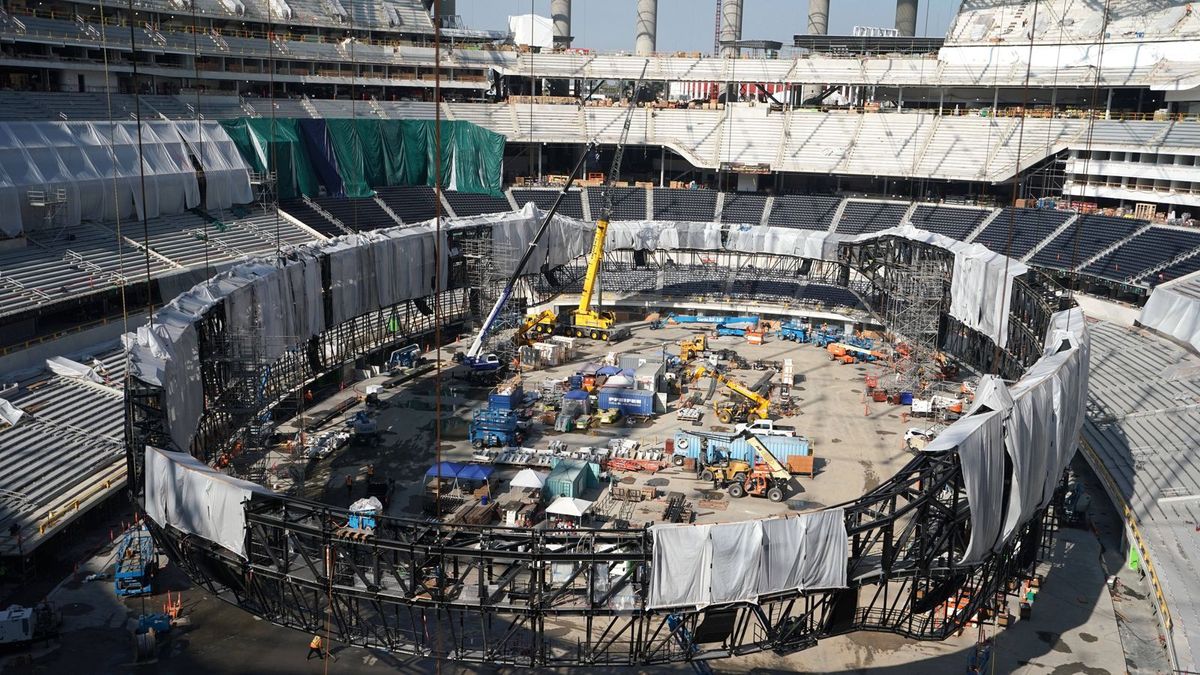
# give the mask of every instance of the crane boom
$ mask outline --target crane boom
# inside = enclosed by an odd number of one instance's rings
[[[754,404],[752,411],[760,418],[765,419],[769,416],[770,400],[738,381],[728,377],[717,371],[698,365],[693,373],[693,377],[698,379],[707,375],[727,388],[745,398]]]
[[[768,470],[772,478],[783,480],[785,481],[790,479],[790,473],[761,440],[747,428],[741,435],[762,459]]]
[[[473,368],[491,368],[492,364],[499,365],[495,359],[488,360],[482,352],[487,339],[494,327],[496,321],[507,303],[518,280],[546,232],[563,199],[569,190],[584,165],[588,155],[596,145],[594,141],[589,143],[573,168],[566,182],[549,209],[544,215],[539,226],[488,315],[481,326],[480,330],[462,359]]]
[[[612,212],[613,192],[620,175],[624,152],[628,138],[633,116],[637,106],[637,101],[649,63],[647,58],[634,89],[629,108],[626,114],[618,144],[615,150],[612,166],[606,180],[602,197],[602,206],[588,260],[588,266],[575,315],[575,325],[580,326],[609,328],[612,321],[605,322],[598,312],[592,310],[592,300],[595,293],[602,263],[606,234]]]

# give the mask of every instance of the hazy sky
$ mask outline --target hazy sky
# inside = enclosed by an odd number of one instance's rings
[[[609,51],[633,49],[636,0],[575,0],[572,4],[572,32],[575,37],[575,46]],[[661,52],[686,51],[712,52],[717,0],[659,0],[658,35],[657,49]],[[791,46],[793,35],[807,31],[807,0],[744,0],[743,39],[773,39]],[[506,30],[508,15],[535,13],[549,17],[549,0],[457,0],[457,12],[470,28]],[[849,35],[855,25],[894,27],[895,0],[830,0],[829,34]],[[917,35],[944,36],[951,19],[959,4],[959,0],[920,0],[918,8]]]

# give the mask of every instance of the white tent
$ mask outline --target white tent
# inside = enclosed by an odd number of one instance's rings
[[[540,489],[545,485],[546,476],[531,469],[527,468],[517,473],[511,482],[511,487]]]
[[[546,514],[575,517],[582,517],[591,507],[593,502],[581,499],[563,496],[556,499],[546,510]]]

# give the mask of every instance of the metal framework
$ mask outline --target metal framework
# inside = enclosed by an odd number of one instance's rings
[[[921,453],[885,483],[843,506],[850,540],[847,590],[776,593],[753,602],[659,610],[647,607],[652,538],[648,529],[541,530],[444,524],[417,519],[381,517],[371,537],[350,539],[339,535],[349,513],[326,504],[282,496],[258,497],[247,505],[246,560],[202,539],[151,522],[157,541],[191,578],[211,593],[279,625],[315,632],[330,622],[335,641],[419,656],[530,667],[580,665],[640,666],[707,659],[766,650],[787,653],[811,647],[824,637],[861,630],[890,632],[916,639],[942,639],[957,631],[1011,587],[1012,580],[1030,574],[1054,530],[1057,497],[983,564],[959,565],[970,536],[971,521],[958,455]],[[237,371],[228,359],[202,357],[224,353],[224,307],[218,303],[198,324],[206,408],[191,454],[208,461],[231,446],[256,414],[280,404],[311,380],[352,360],[382,359],[391,345],[410,342],[433,328],[432,298],[407,302],[335,326],[255,373]],[[1065,301],[1051,283],[1019,278],[1010,321],[1010,351],[998,350],[986,339],[942,314],[939,342],[969,365],[1015,377],[1038,356],[1051,312]],[[840,265],[772,256],[735,256],[742,264],[727,269],[779,270],[847,285],[853,270],[867,281],[862,297],[873,310],[904,285],[888,282],[888,266],[914,260],[949,265],[932,247],[899,238],[842,247]],[[128,390],[126,431],[131,491],[142,500],[141,449],[148,444],[169,448],[160,393],[135,381]],[[658,289],[666,269],[682,263],[708,266],[712,254],[675,251],[670,256],[623,251],[612,253],[613,264],[654,265]],[[570,268],[527,279],[530,297],[544,298],[569,286]],[[440,314],[448,325],[468,316],[468,288],[442,293]],[[223,404],[248,379],[256,383],[254,406]]]

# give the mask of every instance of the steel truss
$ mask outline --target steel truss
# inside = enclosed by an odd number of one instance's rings
[[[282,496],[258,497],[247,505],[246,560],[202,539],[151,522],[157,541],[197,584],[223,599],[276,624],[311,632],[324,631],[328,620],[334,641],[420,656],[530,667],[580,665],[637,666],[708,659],[768,650],[783,654],[811,647],[821,638],[856,631],[884,631],[916,639],[943,640],[992,605],[1014,580],[1031,573],[1053,534],[1057,500],[1035,516],[998,552],[979,565],[958,564],[970,538],[971,518],[956,453],[921,453],[885,483],[843,506],[850,540],[849,589],[776,593],[753,602],[664,610],[647,608],[652,539],[649,530],[539,530],[442,524],[404,518],[380,517],[371,537],[351,539],[341,536],[348,512],[325,504]],[[282,355],[262,378],[264,409],[270,409],[311,380],[353,359],[378,359],[393,345],[410,342],[433,327],[431,301],[413,301],[353,319]],[[1018,279],[1009,353],[945,317],[940,339],[977,368],[991,348],[991,364],[1013,378],[1039,354],[1051,310],[1064,302],[1052,285]],[[201,362],[207,408],[192,454],[208,460],[235,440],[247,423],[244,413],[221,404],[241,380],[222,359]],[[139,502],[144,499],[140,457],[146,444],[168,447],[161,392],[135,381],[128,391],[126,410],[130,487]],[[877,246],[844,245],[841,264],[809,264],[805,274],[849,284],[852,268],[872,285],[863,300],[876,307],[883,295],[875,280],[889,260],[915,253],[916,243],[899,241]],[[221,347],[224,310],[219,304],[197,325],[202,357]],[[704,264],[700,252],[674,252],[667,256],[615,252],[616,259],[646,265]],[[448,325],[468,314],[467,289],[444,292],[440,314]],[[752,255],[760,269],[802,270],[803,261]],[[541,276],[529,280],[531,287],[547,281]]]

